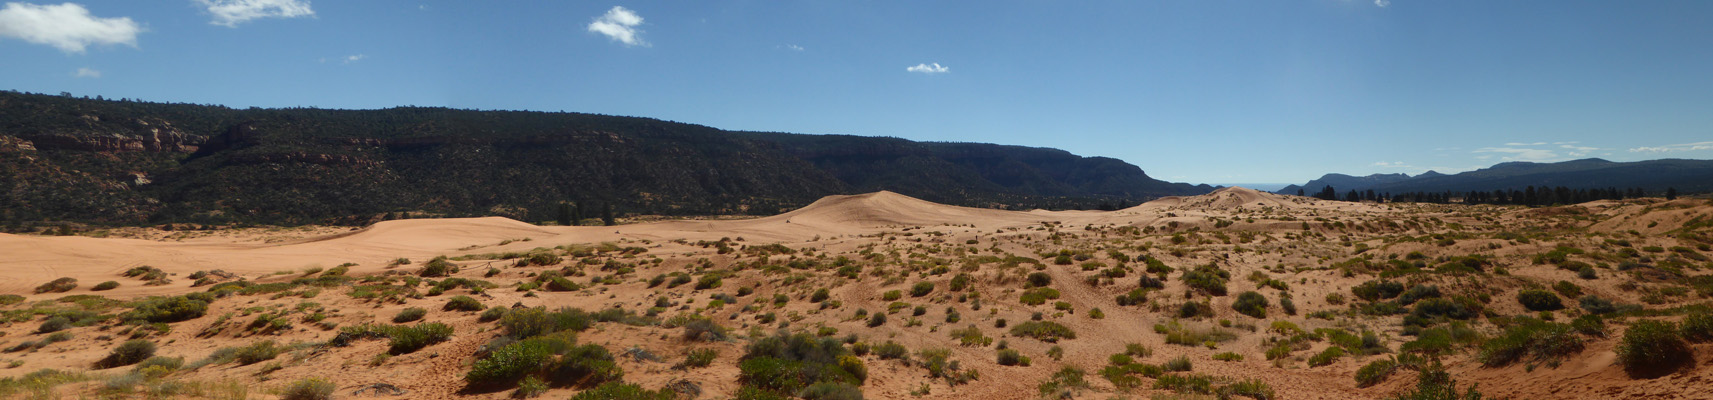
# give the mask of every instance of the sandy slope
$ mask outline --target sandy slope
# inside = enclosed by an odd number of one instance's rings
[[[1508,261],[1552,249],[1550,244],[1469,237],[1447,245],[1395,239],[1449,232],[1445,221],[1457,221],[1473,231],[1490,232],[1524,224],[1587,224],[1597,232],[1666,232],[1713,210],[1703,202],[1598,202],[1576,206],[1580,210],[1493,210],[1490,220],[1464,215],[1469,210],[1331,202],[1230,187],[1204,196],[1166,198],[1114,212],[1005,211],[940,205],[889,192],[829,197],[785,214],[748,220],[668,221],[607,227],[550,227],[497,218],[397,220],[353,231],[284,237],[280,234],[216,235],[181,241],[0,235],[0,291],[42,300],[80,293],[122,298],[194,292],[185,276],[194,271],[220,269],[263,281],[287,281],[303,269],[357,263],[349,275],[388,273],[388,261],[402,257],[420,261],[439,255],[481,254],[602,243],[644,247],[663,263],[642,267],[622,283],[573,292],[536,292],[532,297],[504,287],[543,269],[510,267],[510,261],[466,261],[464,276],[503,284],[479,296],[488,305],[647,309],[657,296],[705,304],[710,292],[649,287],[643,281],[656,274],[687,270],[704,257],[723,269],[755,258],[717,254],[694,243],[732,238],[738,246],[776,243],[859,259],[864,248],[949,258],[943,250],[968,244],[971,253],[1034,256],[1063,248],[1138,250],[1181,269],[1212,262],[1231,273],[1232,294],[1258,287],[1244,278],[1258,272],[1287,281],[1300,314],[1281,317],[1307,328],[1371,329],[1390,338],[1393,347],[1405,340],[1395,318],[1308,319],[1305,313],[1346,309],[1323,299],[1374,277],[1362,274],[1347,276],[1325,266],[1356,256],[1353,243],[1369,246],[1382,258],[1416,252],[1440,255],[1488,254]],[[1043,267],[1074,311],[1056,316],[1052,304],[1031,307],[1017,301],[1020,276],[1034,269],[984,267],[973,274],[985,308],[943,297],[952,274],[902,273],[897,280],[847,280],[825,272],[808,274],[803,284],[785,285],[780,275],[741,271],[714,294],[749,285],[758,291],[743,303],[784,293],[794,299],[789,306],[766,311],[803,316],[793,327],[829,326],[874,343],[893,339],[913,349],[944,347],[983,377],[976,384],[954,387],[927,378],[922,368],[869,358],[868,398],[912,398],[911,391],[928,382],[934,398],[1033,399],[1035,385],[1065,364],[1096,371],[1126,343],[1148,344],[1157,354],[1141,361],[1158,363],[1183,354],[1195,360],[1197,373],[1268,382],[1283,398],[1374,398],[1414,384],[1408,371],[1375,388],[1356,388],[1351,378],[1357,368],[1374,358],[1344,358],[1328,366],[1308,368],[1299,361],[1330,345],[1318,342],[1280,369],[1264,359],[1268,334],[1245,332],[1217,349],[1168,345],[1151,327],[1166,320],[1191,294],[1175,280],[1149,297],[1164,309],[1116,306],[1112,298],[1136,286],[1134,273],[1104,286],[1083,284],[1091,273],[1072,265]],[[310,353],[266,377],[278,383],[305,376],[328,376],[347,388],[370,382],[390,382],[414,391],[410,398],[503,398],[510,392],[464,392],[460,380],[475,350],[495,334],[472,313],[435,312],[430,319],[453,324],[458,334],[451,342],[391,359],[372,369],[367,363],[384,345],[374,342]],[[1702,366],[1657,380],[1629,380],[1613,364],[1611,339],[1604,339],[1561,368],[1532,372],[1476,368],[1466,357],[1449,360],[1461,380],[1481,383],[1483,391],[1522,398],[1696,398],[1711,369]],[[626,380],[654,388],[678,378],[701,383],[707,398],[722,398],[737,389],[736,361],[744,342],[685,343],[670,329],[604,324],[580,337],[618,352],[635,345],[668,357],[665,363],[625,360]],[[211,316],[181,323],[157,342],[170,343],[162,352],[197,359],[219,348],[265,339],[283,342],[327,340],[333,333],[302,326],[276,335],[199,335],[213,320]],[[26,360],[26,367],[0,371],[0,376],[15,376],[42,367],[82,369],[115,344],[93,328],[79,328],[77,340],[25,355],[0,356]],[[885,310],[884,291],[905,290],[917,280],[936,283],[936,295],[907,301],[927,305],[924,327],[903,327],[904,314],[876,329],[848,316],[856,309]],[[337,311],[336,320],[344,325],[385,321],[405,306],[436,308],[445,298],[429,297],[406,305],[360,302],[335,289],[312,300]],[[1045,356],[1052,344],[1007,336],[995,321],[1023,322],[1039,311],[1075,330],[1080,337],[1062,342],[1065,358],[1056,362]],[[1514,276],[1486,282],[1440,282],[1446,290],[1489,291],[1504,300],[1528,281],[1576,280],[1573,272],[1509,261]],[[993,347],[958,347],[945,331],[975,324],[1037,361],[1033,368],[995,365]],[[722,353],[714,367],[684,371],[667,369],[675,355],[694,347],[717,347]],[[223,365],[184,373],[185,379],[257,379],[259,366]],[[1235,295],[1210,298],[1216,317],[1185,323],[1210,328],[1221,318],[1266,328],[1266,322],[1238,314],[1229,307]],[[271,304],[287,306],[311,300],[260,296],[251,300],[217,301],[210,316]],[[117,274],[144,264],[178,275],[172,285],[146,286]],[[58,277],[76,277],[83,285],[69,293],[33,295],[30,288]],[[732,307],[708,311],[722,324],[743,331],[755,322]],[[1618,289],[1619,279],[1584,282],[1588,291],[1621,300],[1638,296]],[[842,308],[822,311],[805,300],[810,290],[827,287]],[[1112,385],[1092,374],[1087,398],[1111,398]],[[28,337],[38,321],[6,326],[7,338]],[[1525,314],[1514,302],[1499,300],[1491,307],[1501,314]],[[120,289],[96,293],[87,288],[106,279],[122,281]],[[1244,362],[1212,361],[1220,351],[1244,354]],[[943,324],[948,306],[960,310],[962,321]],[[504,268],[498,276],[480,277],[487,266]],[[1087,318],[1090,308],[1102,308],[1106,319]],[[903,262],[883,261],[870,268],[896,267]],[[1097,251],[1092,261],[1113,262]],[[562,397],[572,391],[561,388],[549,397]],[[1260,289],[1275,301],[1278,291]],[[1145,233],[1115,231],[1128,226]]]

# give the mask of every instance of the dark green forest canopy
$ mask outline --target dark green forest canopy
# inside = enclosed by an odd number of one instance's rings
[[[8,223],[63,221],[103,224],[212,223],[366,223],[388,215],[474,216],[497,215],[529,221],[555,220],[566,208],[591,219],[609,207],[621,214],[705,215],[710,214],[770,214],[805,205],[823,196],[889,190],[937,202],[980,207],[1029,208],[1088,208],[1129,206],[1155,197],[1207,193],[1212,187],[1157,181],[1135,166],[1116,159],[1078,156],[1061,150],[971,143],[924,143],[895,138],[726,131],[705,126],[652,119],[589,114],[404,107],[378,110],[250,109],[0,92],[0,217]]]

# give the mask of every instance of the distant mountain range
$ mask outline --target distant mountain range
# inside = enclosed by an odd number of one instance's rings
[[[1297,194],[1299,190],[1311,195],[1329,184],[1341,195],[1351,190],[1398,194],[1412,192],[1460,192],[1523,189],[1528,186],[1543,187],[1566,187],[1571,189],[1640,188],[1650,193],[1661,193],[1670,187],[1686,193],[1713,192],[1713,160],[1666,159],[1630,162],[1614,162],[1595,158],[1552,163],[1506,162],[1484,169],[1448,175],[1431,171],[1415,176],[1404,174],[1376,174],[1360,177],[1341,174],[1328,174],[1299,186],[1288,186],[1276,192],[1283,194]]]
[[[926,143],[894,138],[725,131],[711,127],[645,118],[584,114],[407,107],[377,110],[267,109],[104,100],[0,91],[0,222],[65,221],[118,224],[174,222],[233,223],[362,223],[387,215],[504,216],[527,221],[555,220],[561,202],[573,202],[584,217],[610,207],[620,214],[768,214],[806,204],[827,195],[888,190],[931,201],[968,206],[1088,208],[1210,192],[1214,187],[1158,181],[1138,167],[1116,159],[1078,156],[1061,150],[973,143]]]

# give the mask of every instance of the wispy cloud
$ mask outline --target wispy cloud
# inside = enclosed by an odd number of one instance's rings
[[[1387,7],[1391,4],[1390,0],[1374,0],[1374,4],[1379,7],[1383,7],[1381,8]]]
[[[948,73],[950,69],[937,63],[928,64],[924,63],[906,68],[908,72],[914,72],[928,74],[935,74]]]
[[[1379,161],[1370,165],[1372,166],[1384,168],[1396,168],[1412,169],[1416,168],[1412,166],[1400,161],[1391,162]]]
[[[621,42],[628,46],[650,46],[647,42],[642,39],[640,35],[643,31],[636,28],[643,23],[643,18],[633,11],[620,6],[615,6],[603,15],[597,18],[587,27],[588,31],[604,35],[615,41]]]
[[[1512,161],[1550,161],[1562,158],[1557,152],[1551,150],[1545,149],[1514,147],[1485,147],[1472,151],[1475,153],[1484,153],[1497,154],[1501,160]],[[1491,157],[1478,157],[1478,159],[1490,159]]]
[[[196,3],[202,6],[214,17],[211,24],[236,28],[238,24],[261,18],[290,18],[314,16],[314,12],[308,1],[302,0],[195,0]]]
[[[78,68],[73,74],[74,77],[81,78],[100,78],[103,74],[98,70],[85,67],[83,68]]]
[[[783,45],[783,48],[794,51],[803,51],[806,50],[802,47],[798,45],[792,44],[785,44],[787,45]]]
[[[53,46],[65,53],[83,53],[88,46],[100,44],[123,44],[136,46],[136,37],[143,29],[128,17],[112,18],[100,18],[92,16],[86,8],[76,3],[65,3],[57,5],[39,5],[11,1],[0,12],[0,37],[9,37],[33,43]]]
[[[1646,153],[1658,153],[1713,150],[1713,141],[1705,141],[1692,143],[1666,145],[1660,146],[1647,146],[1628,149],[1629,152]]]
[[[343,63],[347,64],[365,59],[367,56],[363,54],[358,54],[354,55],[349,55],[344,58]]]

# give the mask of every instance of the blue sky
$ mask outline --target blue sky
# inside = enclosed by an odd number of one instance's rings
[[[1328,172],[1355,174],[1468,170],[1506,161],[1556,161],[1597,156],[1617,161],[1662,158],[1713,158],[1713,10],[1713,2],[1310,0],[1268,1],[511,1],[497,2],[240,0],[86,1],[70,2],[6,2],[0,9],[0,89],[248,107],[382,108],[403,105],[583,112],[650,117],[741,130],[893,136],[917,140],[986,142],[1060,148],[1083,155],[1123,158],[1161,179],[1195,183],[1302,182]]]

